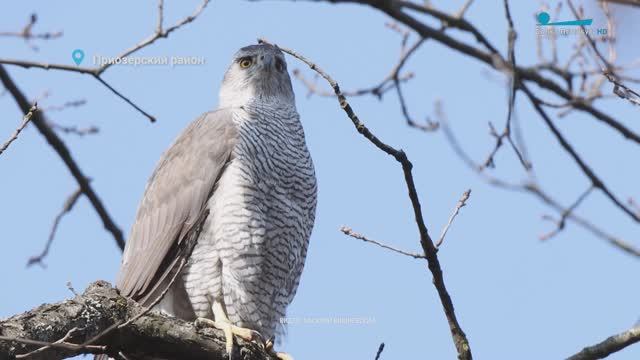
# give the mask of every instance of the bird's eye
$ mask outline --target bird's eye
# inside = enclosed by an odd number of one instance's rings
[[[285,69],[285,65],[284,61],[278,58],[276,60],[275,66],[277,70],[277,71],[281,72]]]
[[[251,58],[249,57],[244,57],[246,58],[242,58],[239,60],[239,64],[241,68],[245,69],[251,66],[253,62]]]

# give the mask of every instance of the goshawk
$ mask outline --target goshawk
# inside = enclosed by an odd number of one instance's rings
[[[315,217],[317,187],[313,163],[305,142],[305,137],[295,105],[293,90],[283,53],[274,46],[262,44],[244,47],[237,52],[224,77],[220,92],[218,109],[204,114],[190,124],[162,156],[148,183],[126,246],[116,286],[122,293],[145,305],[153,303],[173,279],[170,289],[155,308],[185,320],[203,318],[226,333],[228,353],[232,352],[233,334],[250,339],[257,330],[266,340],[283,333],[280,320],[294,297],[305,262],[307,248]],[[179,274],[175,274],[180,258],[180,242],[206,208],[209,212],[193,250]]]

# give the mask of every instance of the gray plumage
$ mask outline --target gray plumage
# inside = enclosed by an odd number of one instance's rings
[[[206,207],[210,212],[187,264],[167,294],[158,305],[158,309],[187,320],[202,317],[213,319],[212,305],[216,301],[221,304],[232,324],[259,331],[267,339],[280,332],[279,320],[294,297],[306,257],[307,247],[315,216],[317,186],[312,161],[307,148],[283,54],[276,48],[269,45],[255,45],[243,48],[237,53],[224,78],[220,93],[219,109],[201,116],[187,127],[162,157],[147,186],[126,246],[117,284],[121,292],[145,304],[151,304],[168,283],[179,259],[176,253],[177,243]]]

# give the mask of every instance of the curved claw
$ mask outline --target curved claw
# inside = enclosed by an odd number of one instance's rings
[[[229,322],[224,320],[220,321],[216,321],[206,318],[197,318],[195,321],[195,327],[205,327],[203,326],[213,327],[217,329],[222,330],[225,336],[225,340],[226,350],[229,355],[229,359],[232,360],[234,334],[246,341],[256,343],[264,349],[266,349],[268,342],[264,340],[264,338],[258,331],[233,325]]]

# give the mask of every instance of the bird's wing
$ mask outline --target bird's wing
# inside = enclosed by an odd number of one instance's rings
[[[148,183],[126,246],[117,282],[117,286],[123,295],[131,297],[136,300],[147,298],[168,274],[167,267],[175,265],[176,246],[188,228],[196,222],[226,165],[230,161],[231,153],[237,139],[237,130],[232,120],[232,111],[224,109],[202,115],[188,126],[163,155]]]

